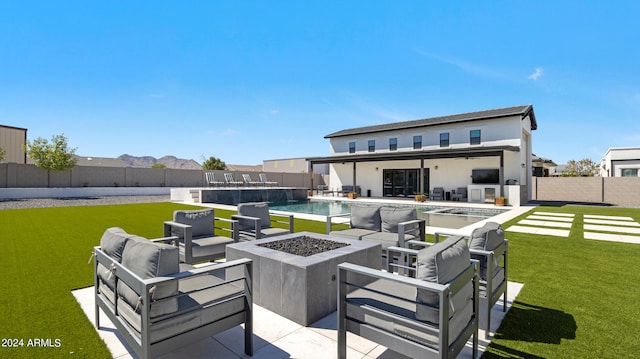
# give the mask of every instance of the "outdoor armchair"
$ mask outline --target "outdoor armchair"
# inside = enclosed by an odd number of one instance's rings
[[[494,222],[487,222],[484,226],[474,229],[470,236],[461,236],[468,240],[469,250],[472,258],[478,260],[480,264],[479,278],[480,288],[480,297],[486,308],[487,313],[485,327],[485,337],[488,338],[491,325],[491,309],[497,302],[502,295],[503,301],[502,311],[506,312],[507,302],[508,264],[508,240],[504,238],[504,233],[500,225]],[[435,242],[438,243],[445,237],[460,236],[462,235],[458,234],[439,232],[435,232]],[[418,248],[431,245],[430,243],[414,241],[409,241],[409,247]]]
[[[173,220],[164,222],[164,236],[176,236],[180,253],[180,259],[188,264],[204,261],[211,261],[225,256],[225,249],[227,244],[238,242],[239,238],[239,226],[238,221],[215,217],[213,209],[205,209],[201,210],[180,210],[174,211]],[[216,230],[228,234],[228,236],[217,235]]]
[[[242,203],[237,205],[238,214],[230,216],[232,220],[237,220],[239,224],[239,232],[243,239],[257,239],[275,236],[284,234],[293,233],[294,229],[294,219],[293,215],[276,214],[269,211],[268,203],[264,202],[256,202],[254,203]],[[287,228],[272,227],[272,223],[277,223]]]
[[[430,196],[430,200],[443,200],[445,199],[445,195],[443,187],[434,187],[434,188]]]
[[[417,279],[347,263],[338,264],[338,359],[346,358],[347,332],[351,332],[411,358],[452,358],[458,355],[472,336],[472,358],[477,357],[478,343],[478,281],[477,277],[478,263],[470,258],[468,249],[463,239],[452,237],[446,241],[420,251],[415,251],[418,265]]]
[[[465,187],[458,187],[452,194],[452,200],[459,201],[467,201],[467,188]]]

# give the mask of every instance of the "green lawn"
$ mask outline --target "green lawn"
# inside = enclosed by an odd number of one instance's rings
[[[525,283],[516,303],[505,319],[485,357],[631,357],[640,352],[640,343],[637,339],[637,332],[640,327],[640,272],[637,268],[637,260],[640,256],[640,245],[585,240],[582,236],[582,214],[616,215],[632,217],[640,223],[640,209],[565,206],[561,207],[539,207],[535,210],[553,211],[576,214],[571,236],[564,238],[508,233],[510,241],[510,280]],[[162,235],[162,221],[170,219],[173,210],[187,208],[191,206],[169,203],[7,210],[0,211],[0,243],[2,250],[0,289],[0,338],[24,339],[24,347],[14,348],[0,347],[0,358],[49,358],[56,357],[109,358],[109,353],[71,294],[71,290],[92,285],[93,266],[88,263],[92,251],[106,227],[119,226],[129,232],[152,238]],[[325,232],[324,222],[296,220],[296,231]],[[60,346],[55,348],[27,347],[29,339],[59,339]],[[216,210],[216,216],[229,217],[232,212]]]

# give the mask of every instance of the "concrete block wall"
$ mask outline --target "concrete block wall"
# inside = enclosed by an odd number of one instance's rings
[[[537,181],[537,186],[535,196],[536,200],[557,201],[592,202],[602,202],[602,177],[534,177]]]
[[[604,198],[603,202],[624,206],[640,206],[640,178],[628,177],[608,177],[604,179]]]

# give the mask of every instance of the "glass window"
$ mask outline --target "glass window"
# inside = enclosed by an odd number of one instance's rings
[[[413,148],[416,149],[421,149],[422,147],[422,136],[417,135],[419,136],[413,136]]]
[[[390,138],[389,141],[389,150],[392,151],[396,151],[397,149],[397,138]]]
[[[621,169],[621,176],[624,177],[638,177],[638,169],[632,169],[628,168],[626,169]]]
[[[375,150],[375,140],[369,140],[368,143],[368,152],[374,152]]]
[[[449,133],[441,133],[440,136],[440,147],[449,147]]]
[[[356,142],[349,142],[349,153],[355,153],[356,151]]]
[[[471,130],[470,133],[470,144],[472,145],[476,145],[481,143],[481,130]]]

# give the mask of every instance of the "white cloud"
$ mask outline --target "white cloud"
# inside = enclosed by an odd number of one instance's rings
[[[435,54],[431,53],[415,48],[414,47],[413,51],[421,55],[447,64],[452,65],[466,72],[477,75],[486,77],[501,78],[508,78],[509,76],[502,71],[496,70],[492,68],[480,65],[461,59],[450,56]]]
[[[275,110],[271,110],[269,113],[269,115],[274,116],[279,114],[280,112],[279,110],[273,109]]]
[[[531,80],[535,81],[540,77],[543,75],[543,70],[541,67],[537,67],[533,73],[528,76],[528,79]]]

